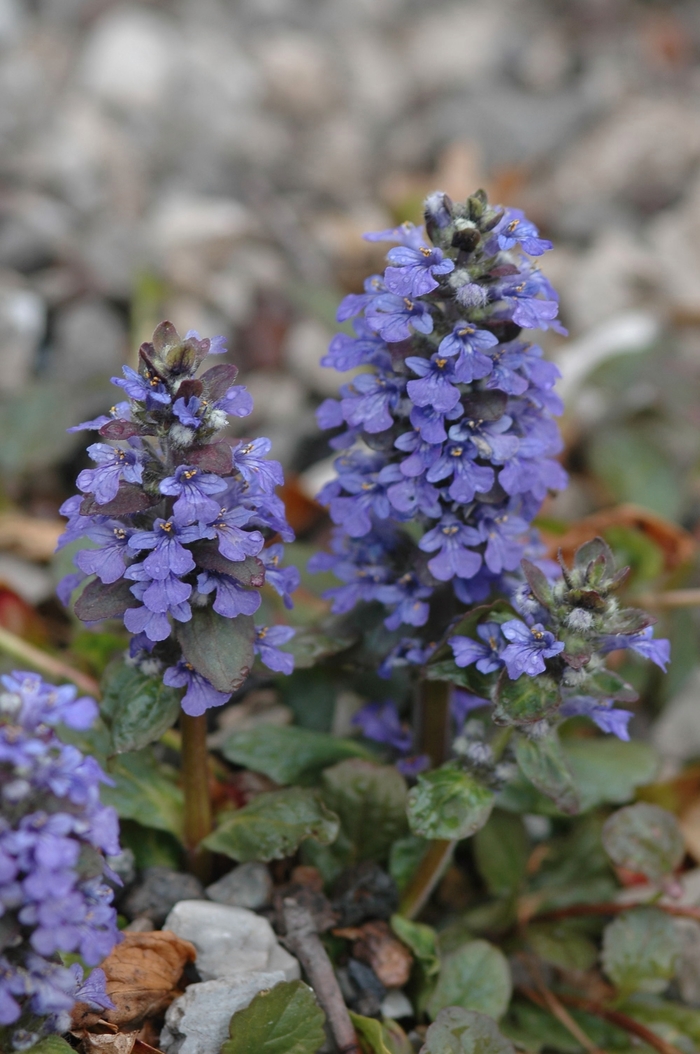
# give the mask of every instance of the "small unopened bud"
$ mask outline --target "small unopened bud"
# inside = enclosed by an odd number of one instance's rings
[[[169,433],[169,437],[173,444],[178,447],[183,448],[189,447],[194,442],[196,435],[194,430],[182,424],[176,423],[171,426]]]
[[[480,232],[473,226],[467,226],[461,229],[457,229],[453,235],[451,243],[452,247],[456,248],[464,252],[471,253],[477,246],[481,239]]]
[[[453,204],[448,195],[440,191],[435,191],[426,198],[424,204],[424,217],[428,234],[431,238],[435,230],[447,227],[452,221]]]
[[[592,626],[593,620],[593,615],[588,611],[582,608],[574,608],[569,613],[566,619],[568,627],[576,631],[586,631]]]
[[[550,725],[548,721],[544,720],[539,721],[534,723],[527,728],[527,734],[533,741],[538,741],[546,737],[550,731]]]

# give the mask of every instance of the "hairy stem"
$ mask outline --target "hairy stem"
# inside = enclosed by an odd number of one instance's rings
[[[541,913],[535,913],[534,918],[538,921],[555,921],[566,918],[602,915],[615,915],[623,913],[634,907],[643,906],[642,904],[623,903],[609,902],[611,903],[587,904],[576,904],[565,908],[548,911]],[[659,910],[676,917],[692,918],[700,921],[700,907],[677,905],[670,905],[656,902],[652,905]]]
[[[99,697],[100,687],[97,681],[56,658],[37,648],[4,628],[0,628],[0,651],[50,677],[71,682],[81,690],[95,697]]]
[[[211,858],[208,852],[200,848],[200,843],[212,830],[212,814],[209,787],[209,770],[206,740],[206,715],[191,716],[181,712],[180,723],[182,738],[182,766],[184,801],[184,837],[190,871],[205,882],[208,878]]]

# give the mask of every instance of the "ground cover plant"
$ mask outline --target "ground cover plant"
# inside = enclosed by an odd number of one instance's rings
[[[0,1015],[6,1048],[39,1052],[184,1050],[191,1054],[314,1054],[323,1049],[381,1054],[656,1049],[692,1052],[700,1045],[699,909],[690,905],[684,840],[671,807],[680,786],[658,783],[654,750],[630,739],[628,725],[649,668],[666,669],[669,641],[654,635],[654,616],[633,600],[644,582],[641,559],[629,573],[603,536],[586,537],[552,557],[535,522],[547,493],[564,487],[555,369],[529,335],[559,325],[557,295],[537,265],[551,245],[519,210],[493,206],[481,190],[460,204],[437,192],[425,202],[425,228],[408,223],[366,237],[389,243],[387,268],[341,302],[338,318],[347,327],[333,339],[323,364],[351,376],[317,414],[338,457],[319,498],[334,526],[320,526],[312,545],[295,543],[277,489],[284,480],[266,439],[227,440],[227,418],[250,415],[253,403],[231,364],[208,365],[223,343],[162,323],[116,383],[128,399],[81,428],[100,433],[64,511],[69,523],[61,544],[76,567],[61,584],[61,597],[90,628],[80,639],[100,679],[100,705],[27,674],[14,674],[0,700],[0,768],[6,825],[0,837],[3,952]],[[263,983],[230,1017],[214,1047],[177,1029],[179,1001],[228,975],[212,974],[194,933],[144,929],[230,873],[233,863],[262,868],[270,887],[256,906],[300,963],[305,977]],[[216,721],[219,715],[251,713],[273,687],[294,723]],[[157,1000],[144,1001],[146,958],[166,977]],[[89,919],[82,928],[60,914],[69,899]],[[127,937],[117,944],[113,898]],[[147,907],[143,891],[165,882]]]

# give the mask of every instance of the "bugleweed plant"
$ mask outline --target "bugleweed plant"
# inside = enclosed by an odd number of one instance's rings
[[[89,966],[95,966],[110,952],[118,939],[112,889],[104,879],[113,876],[104,857],[120,853],[116,811],[100,803],[100,783],[111,783],[94,759],[58,739],[56,725],[75,730],[87,730],[96,720],[99,708],[91,697],[76,698],[75,687],[47,685],[37,674],[18,672],[3,677],[0,698],[0,795],[3,801],[0,834],[0,1050],[26,1050],[49,1034],[67,1031],[74,1002],[84,1001],[99,1010],[113,1006],[106,994],[104,972],[94,968],[84,982],[80,964],[65,965],[60,955],[76,954]]]
[[[254,403],[245,388],[234,384],[238,368],[229,364],[216,365],[195,376],[205,357],[226,351],[223,338],[201,339],[194,331],[181,338],[171,324],[165,321],[139,350],[138,371],[125,365],[122,377],[112,380],[128,396],[106,415],[75,427],[98,431],[101,441],[87,447],[95,468],[82,470],[76,482],[82,493],[65,502],[61,510],[69,522],[60,545],[84,538],[94,545],[76,552],[77,571],[62,582],[58,592],[67,602],[73,589],[89,577],[75,604],[75,614],[88,623],[121,616],[132,636],[130,658],[144,673],[162,673],[163,684],[181,691],[186,842],[192,849],[209,833],[211,823],[205,741],[207,709],[223,705],[248,677],[256,654],[269,669],[290,673],[294,658],[278,649],[294,634],[292,628],[256,626],[252,617],[261,604],[259,588],[267,580],[291,606],[290,594],[299,582],[298,571],[279,567],[283,545],[264,546],[266,537],[294,538],[275,488],[284,481],[280,464],[267,458],[271,443],[265,438],[232,443],[219,439],[231,416],[242,418],[250,414]]]
[[[78,572],[64,583],[63,596],[80,587],[74,610],[85,621],[121,618],[132,636],[129,657],[108,665],[103,681],[101,747],[116,785],[105,792],[120,812],[140,866],[189,850],[189,866],[203,876],[212,861],[284,861],[285,892],[312,904],[319,928],[341,924],[328,943],[363,1054],[513,1054],[513,1044],[524,1051],[629,1051],[639,1042],[664,1054],[699,1049],[698,993],[679,966],[685,941],[697,940],[698,911],[681,901],[684,844],[675,816],[660,807],[674,791],[653,784],[658,766],[652,749],[628,737],[638,657],[666,669],[670,642],[653,638],[653,617],[624,603],[627,578],[605,540],[594,537],[567,560],[546,560],[535,522],[546,495],[567,485],[559,454],[557,371],[530,337],[539,329],[560,329],[556,294],[537,264],[550,245],[520,211],[490,205],[481,191],[459,205],[437,192],[426,201],[424,229],[407,224],[366,237],[391,243],[387,268],[341,302],[339,321],[353,324],[333,339],[323,364],[352,376],[319,410],[320,424],[334,431],[335,473],[320,495],[334,524],[329,549],[314,554],[309,569],[325,573],[330,613],[317,622],[318,603],[301,593],[296,633],[285,625],[255,626],[265,581],[290,605],[301,574],[280,564],[291,533],[275,489],[283,477],[266,440],[226,440],[227,415],[246,417],[252,404],[230,365],[206,366],[222,341],[178,336],[167,322],[140,351],[139,366],[115,380],[129,398],[86,427],[102,436],[88,451],[95,465],[77,478],[81,494],[64,504]],[[270,1007],[301,1000],[297,1018],[284,1018],[296,1054],[317,1054],[320,1033],[312,996],[281,986],[234,1016],[226,1052],[282,1047]],[[264,724],[216,734],[218,759],[210,766],[205,740],[207,710],[268,681],[294,709],[295,725]],[[409,1041],[399,1025],[382,1017],[381,962],[372,949],[395,936],[411,951]],[[271,789],[251,794],[240,767],[273,780]],[[314,866],[311,891],[292,877],[295,863]],[[208,779],[216,772],[219,811],[213,831]],[[182,750],[182,775],[167,765]],[[353,735],[323,731],[334,721]],[[16,997],[9,979],[5,1007]]]

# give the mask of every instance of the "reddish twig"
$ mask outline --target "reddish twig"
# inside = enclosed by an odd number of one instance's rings
[[[536,991],[528,986],[518,984],[518,991],[524,995],[532,1002],[544,1009],[549,1011],[590,1054],[607,1054],[602,1048],[597,1047],[571,1016],[552,991],[543,985],[539,986],[540,991]]]
[[[560,994],[559,997],[562,1003],[599,1017],[619,1027],[642,1040],[661,1054],[682,1054],[677,1048],[663,1039],[653,1031],[623,1012],[605,1007],[594,1001],[582,998]]]
[[[671,905],[660,903],[646,904],[642,902],[636,903],[622,903],[611,902],[596,904],[578,904],[533,915],[532,921],[555,921],[568,918],[587,916],[606,915],[615,915],[623,913],[636,907],[651,906],[673,916],[690,918],[700,921],[700,907],[676,905]]]
[[[98,682],[88,675],[76,670],[67,664],[41,650],[5,628],[0,627],[0,650],[10,656],[52,678],[72,682],[82,691],[99,699],[100,689]]]
[[[286,932],[284,943],[299,959],[307,975],[320,1004],[324,1010],[340,1054],[360,1054],[360,1046],[328,955],[318,935],[311,913],[292,898],[284,898],[283,909]]]

